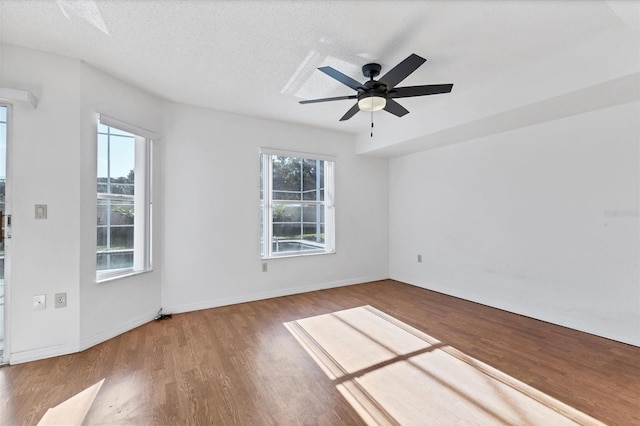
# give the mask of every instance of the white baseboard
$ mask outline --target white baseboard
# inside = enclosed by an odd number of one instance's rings
[[[70,354],[80,352],[140,326],[153,320],[157,314],[157,310],[137,317],[116,327],[106,330],[77,342],[20,352],[11,353],[9,357],[9,364],[17,364]],[[295,287],[240,296],[179,305],[173,305],[165,306],[162,310],[168,313],[181,313],[265,299],[345,286],[386,279],[388,277],[360,277],[351,279],[311,285],[302,287]]]
[[[109,329],[84,339],[80,343],[79,351],[83,351],[91,347],[101,343],[126,332],[138,327],[151,321],[157,316],[158,311],[156,311],[139,316],[117,327]]]
[[[10,353],[8,363],[12,365],[54,357],[79,352],[79,350],[77,342],[74,342],[65,344],[52,346],[30,350]]]
[[[80,352],[140,326],[153,320],[157,316],[157,311],[138,317],[118,326],[89,337],[79,342],[70,343],[25,351],[12,353],[9,356],[9,364],[12,365],[70,354]]]
[[[613,331],[609,329],[605,329],[589,324],[585,324],[573,318],[569,318],[551,313],[536,311],[520,306],[516,306],[502,301],[498,301],[455,289],[445,288],[432,283],[404,276],[396,275],[390,279],[392,279],[426,289],[484,305],[531,318],[558,325],[572,329],[634,346],[640,346],[640,336],[625,335]]]
[[[297,294],[314,291],[346,286],[387,279],[389,277],[359,277],[346,280],[342,280],[299,287],[293,287],[232,297],[213,299],[199,302],[175,305],[167,304],[163,304],[163,312],[170,313],[179,313],[188,312],[254,301]]]

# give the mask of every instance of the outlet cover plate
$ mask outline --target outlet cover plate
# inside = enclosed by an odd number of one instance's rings
[[[46,308],[46,295],[37,295],[33,297],[33,310],[36,311],[41,310],[45,310]]]
[[[54,308],[63,308],[67,306],[67,294],[65,293],[56,293],[54,298],[55,304]]]

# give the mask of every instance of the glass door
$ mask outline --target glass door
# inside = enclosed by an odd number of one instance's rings
[[[5,346],[5,306],[6,302],[5,291],[5,225],[8,219],[5,217],[6,195],[6,169],[7,135],[7,116],[8,108],[0,104],[0,363],[5,362],[4,352]]]

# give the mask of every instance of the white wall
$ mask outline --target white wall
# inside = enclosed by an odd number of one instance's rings
[[[9,195],[8,213],[12,214],[13,222],[12,239],[7,242],[7,266],[11,273],[7,283],[8,323],[7,335],[11,359],[31,359],[46,356],[51,353],[65,353],[77,350],[79,335],[79,261],[80,141],[80,123],[78,119],[80,110],[80,62],[60,57],[4,45],[1,50],[2,86],[31,90],[39,99],[38,109],[33,109],[30,104],[16,102],[13,106],[13,115],[9,125],[11,130],[8,183]],[[53,309],[53,297],[56,292],[68,292],[68,307],[64,309]],[[34,204],[48,204],[48,220],[34,220]],[[46,294],[47,308],[41,311],[32,311],[33,295]]]
[[[160,277],[162,261],[155,259],[153,271],[112,281],[97,283],[95,278],[96,270],[96,162],[97,152],[96,137],[97,127],[96,114],[101,113],[155,133],[161,137],[162,131],[161,111],[162,101],[138,89],[126,84],[86,64],[82,64],[81,74],[82,102],[81,114],[78,118],[81,124],[82,132],[81,153],[81,196],[80,287],[80,348],[84,349],[149,321],[155,317],[160,307]],[[162,188],[159,179],[162,174],[160,158],[156,155],[153,169],[155,173],[153,178],[154,199],[161,197]],[[162,210],[154,211],[153,252],[158,253],[162,240],[162,236],[157,225],[162,219]],[[159,139],[153,143],[158,146],[163,142]]]
[[[169,312],[179,312],[262,298],[380,279],[388,277],[388,201],[387,160],[355,157],[352,137],[339,133],[185,106],[171,104],[167,106],[165,118],[166,130],[163,146],[165,162],[163,177],[165,190],[162,256],[164,263],[162,289],[162,304]],[[268,260],[268,272],[262,273],[260,255],[259,148],[266,147],[336,156],[336,254]]]
[[[378,279],[388,277],[388,172],[386,160],[356,158],[352,136],[178,105],[155,98],[80,61],[3,44],[0,80],[2,86],[31,90],[40,100],[37,108],[17,102],[13,108],[9,187],[10,211],[13,216],[13,238],[8,244],[7,269],[11,271],[7,283],[8,318],[7,347],[12,364],[74,352],[87,348],[152,319],[162,304],[168,310],[181,311]],[[154,178],[154,271],[105,283],[95,282],[96,209],[95,186],[96,154],[96,113],[101,113],[158,133],[155,149]],[[335,155],[337,159],[337,254],[270,261],[268,273],[262,273],[259,255],[259,149],[263,146]],[[53,309],[53,294],[66,291],[68,306],[63,309]],[[48,220],[34,220],[34,204],[48,204]],[[32,311],[33,295],[47,294],[47,309]]]
[[[445,147],[396,158],[390,161],[390,276],[395,279],[521,314],[636,345],[640,345],[639,224],[639,178],[640,104],[633,102]],[[417,263],[417,254],[423,254],[423,263]]]
[[[33,91],[39,101],[37,109],[26,103],[14,102],[12,106],[8,186],[8,213],[12,214],[13,234],[7,245],[7,349],[11,364],[74,352],[98,343],[152,319],[160,305],[160,284],[159,271],[102,284],[95,283],[96,211],[96,111],[150,129],[159,129],[161,101],[123,83],[76,60],[3,44],[0,50],[2,71],[0,85]],[[32,304],[33,295],[46,294],[47,304],[45,311],[33,311]],[[34,220],[34,204],[48,204],[48,219]],[[67,308],[53,309],[54,293],[67,292]],[[156,238],[156,250],[162,239]]]

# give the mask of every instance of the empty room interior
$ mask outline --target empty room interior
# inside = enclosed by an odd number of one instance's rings
[[[0,424],[235,424],[248,425],[287,424],[640,424],[640,1],[596,0],[556,1],[322,1],[0,0]]]

